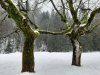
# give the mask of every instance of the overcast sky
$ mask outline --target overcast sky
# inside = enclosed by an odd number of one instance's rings
[[[42,9],[44,10],[42,11],[50,11],[54,8],[53,7],[52,5],[50,1],[48,4],[46,2],[44,5]],[[90,7],[93,8],[96,6],[100,6],[100,0],[90,0],[91,2],[90,3]],[[55,4],[59,4],[60,2],[59,1],[61,0],[54,0]],[[86,1],[88,0],[83,0]]]
[[[47,11],[51,12],[51,11],[53,8],[52,4],[50,3],[52,2],[48,2],[44,3],[41,9],[43,10],[41,11]],[[93,8],[95,7],[93,6],[100,6],[100,0],[90,0],[92,5],[90,5],[92,9]],[[60,0],[53,0],[55,4],[60,4]],[[33,2],[36,0],[28,0],[31,1],[32,5],[33,3]],[[16,1],[18,0],[14,0],[12,1]],[[25,1],[27,0],[22,0]],[[86,1],[88,0],[83,0]],[[98,3],[96,2],[99,1]]]

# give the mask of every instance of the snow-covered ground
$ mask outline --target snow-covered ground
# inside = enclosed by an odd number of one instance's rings
[[[56,53],[40,52],[35,52],[35,60],[36,64],[35,65],[35,69],[36,73],[32,74],[26,73],[21,74],[20,72],[21,70],[21,53],[15,52],[17,53],[5,54],[0,54],[0,75],[100,75],[100,52],[84,53],[82,55],[82,65],[81,67],[71,66],[71,64],[72,52],[62,53]]]

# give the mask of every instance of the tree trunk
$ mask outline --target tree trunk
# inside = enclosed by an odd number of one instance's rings
[[[78,40],[79,39],[71,39],[71,41],[73,48],[73,52],[72,61],[72,65],[79,66],[81,66],[81,54],[82,52],[80,44]]]
[[[29,36],[28,35],[25,39],[23,50],[22,59],[22,72],[34,72],[34,41],[35,39],[33,37]]]

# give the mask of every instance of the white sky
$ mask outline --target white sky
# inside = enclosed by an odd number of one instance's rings
[[[52,2],[47,2],[44,4],[43,5],[41,9],[43,11],[47,11],[51,12],[52,9],[54,9],[51,3]],[[92,9],[93,8],[95,7],[93,6],[100,6],[100,0],[90,0],[92,5],[90,5]],[[56,4],[57,4],[61,3],[59,1],[61,0],[54,0],[55,5]],[[36,1],[34,0],[29,0],[32,1],[32,4],[33,4],[33,1]],[[14,1],[18,1],[16,0],[11,0]],[[96,2],[99,1],[99,3]],[[88,0],[83,0],[86,1]],[[22,0],[24,1],[26,0]],[[93,5],[93,3],[94,3],[94,4]]]
[[[53,8],[52,4],[51,3],[50,1],[47,5],[46,2],[43,6],[42,10],[45,11],[50,11],[50,13]],[[92,8],[94,8],[96,6],[100,6],[100,0],[89,0],[91,1],[90,6]],[[57,4],[59,4],[59,0],[55,0],[53,1]],[[83,0],[86,1],[88,0]],[[98,2],[98,3],[97,4],[97,2]]]

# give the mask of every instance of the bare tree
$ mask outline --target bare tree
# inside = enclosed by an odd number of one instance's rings
[[[21,13],[20,10],[18,10],[11,0],[6,0],[8,1],[1,0],[0,3],[3,9],[7,10],[6,11],[13,20],[14,18],[14,22],[15,21],[18,28],[23,32],[25,39],[23,50],[23,55],[22,60],[23,58],[22,68],[22,72],[27,72],[25,71],[34,72],[34,56],[33,51],[34,45],[34,41],[37,36],[37,34],[38,32],[33,31],[28,22],[27,14]],[[28,0],[25,2],[28,3]],[[25,12],[27,12],[26,10]]]
[[[83,0],[62,0],[58,1],[60,2],[60,5],[58,6],[56,5],[54,0],[50,0],[50,1],[52,4],[55,10],[59,15],[61,17],[61,21],[64,23],[66,27],[65,30],[69,28],[70,29],[70,33],[68,32],[65,33],[66,36],[68,36],[72,44],[73,48],[73,52],[72,65],[79,66],[81,66],[81,58],[82,48],[81,44],[79,40],[80,37],[87,34],[91,32],[99,25],[100,25],[100,23],[96,23],[95,25],[91,25],[92,22],[96,14],[100,13],[100,6],[96,6],[93,8],[90,7],[90,0],[85,1]],[[69,20],[69,16],[72,20],[70,22]],[[58,7],[60,7],[61,10],[60,11]],[[96,4],[98,2],[97,0]]]

